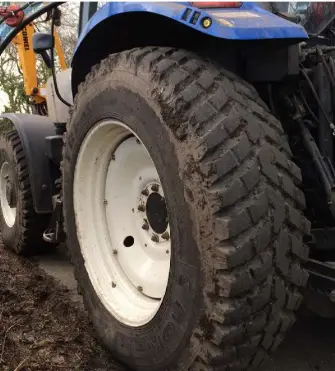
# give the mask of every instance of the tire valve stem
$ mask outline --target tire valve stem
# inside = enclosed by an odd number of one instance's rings
[[[167,231],[165,232],[160,236],[165,240],[169,240],[170,238],[170,236],[168,232]]]
[[[116,287],[116,283],[114,282],[112,282],[112,287],[115,288]]]
[[[139,292],[143,292],[143,287],[142,286],[138,286],[137,289]]]

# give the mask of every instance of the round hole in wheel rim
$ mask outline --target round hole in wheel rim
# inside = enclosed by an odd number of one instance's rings
[[[16,207],[11,207],[11,206],[8,199],[8,185],[10,173],[10,167],[8,163],[9,162],[4,162],[1,167],[0,172],[0,202],[3,216],[8,227],[12,227],[14,225],[16,217]]]
[[[128,236],[124,239],[123,243],[125,247],[131,247],[134,243],[134,238],[132,236]]]
[[[73,188],[74,196],[74,208],[78,239],[90,280],[98,296],[108,311],[121,322],[129,326],[138,327],[150,322],[159,309],[165,294],[169,275],[171,254],[166,254],[167,250],[171,251],[171,240],[166,240],[154,231],[148,220],[146,205],[147,193],[150,197],[152,189],[157,189],[161,199],[165,198],[157,171],[147,149],[131,130],[123,123],[113,120],[106,120],[95,125],[87,134],[81,146],[76,163]],[[170,233],[168,222],[164,231]]]

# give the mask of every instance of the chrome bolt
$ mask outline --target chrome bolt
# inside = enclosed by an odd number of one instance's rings
[[[158,192],[159,190],[159,186],[156,184],[155,184],[151,186],[151,190],[154,192]]]
[[[148,231],[149,229],[149,225],[146,223],[142,225],[142,229]]]
[[[115,288],[116,287],[116,283],[114,282],[112,282],[112,287]]]
[[[160,236],[165,240],[169,240],[170,238],[170,236],[168,232],[167,231],[165,232]]]
[[[140,293],[141,292],[143,291],[143,287],[142,286],[138,286],[137,289]]]
[[[159,242],[159,236],[158,238],[157,234],[153,234],[151,240],[155,242]]]
[[[142,190],[141,194],[147,197],[149,194],[149,193],[148,189],[143,189],[145,190]]]
[[[145,206],[142,204],[141,203],[138,207],[138,210],[142,212],[146,211],[145,210]]]

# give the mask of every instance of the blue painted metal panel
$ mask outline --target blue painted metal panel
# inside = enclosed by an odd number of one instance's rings
[[[198,9],[190,6],[189,2],[159,2],[154,3],[146,2],[142,3],[138,2],[110,2],[97,11],[86,25],[77,42],[76,51],[85,37],[96,25],[105,20],[116,15],[129,12],[146,12],[155,13],[170,18],[174,20],[206,34],[221,38],[235,40],[284,39],[290,38],[305,39],[309,37],[303,27],[283,19],[261,8],[254,3],[244,3],[240,8],[230,9],[225,8],[209,9]],[[202,26],[201,20],[205,17],[210,17],[212,20],[212,25],[206,29]],[[196,24],[189,23],[195,11],[200,13]],[[192,11],[186,20],[182,19],[188,7]]]

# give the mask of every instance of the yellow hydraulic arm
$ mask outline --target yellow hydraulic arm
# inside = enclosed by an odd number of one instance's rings
[[[46,97],[44,85],[39,85],[38,77],[37,74],[36,57],[32,47],[32,37],[35,31],[33,24],[29,24],[19,33],[15,37],[12,42],[16,45],[19,57],[19,63],[23,73],[25,92],[27,96],[32,96],[34,104],[40,104],[46,101]],[[54,32],[55,46],[61,69],[64,70],[67,68],[58,33],[57,33],[56,28]]]

